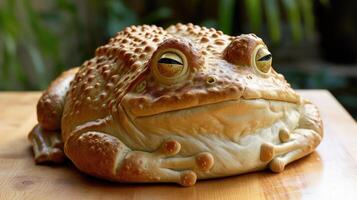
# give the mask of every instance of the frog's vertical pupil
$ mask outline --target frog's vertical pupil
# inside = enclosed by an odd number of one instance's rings
[[[169,58],[163,57],[165,58],[160,58],[158,62],[158,63],[167,64],[175,64],[182,65],[184,64],[176,60]]]
[[[266,55],[258,59],[258,61],[267,61],[271,59],[273,57],[271,56],[273,55],[269,54],[267,55]]]
[[[180,74],[184,68],[184,64],[182,58],[177,54],[173,52],[167,52],[163,54],[162,54],[160,58],[157,62],[157,68],[160,74],[166,77],[173,77]]]
[[[188,69],[186,56],[180,51],[176,49],[170,48],[171,49],[166,49],[161,52],[159,52],[154,56],[154,60],[152,62],[152,71],[157,80],[164,84],[168,84],[167,85],[176,83],[184,79],[188,74]]]
[[[255,63],[256,67],[260,72],[264,73],[268,73],[271,68],[272,59],[272,55],[268,50],[267,48],[263,47],[257,51],[255,58]]]

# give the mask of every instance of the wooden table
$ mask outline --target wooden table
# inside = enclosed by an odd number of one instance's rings
[[[344,109],[328,91],[320,90],[304,91],[299,91],[303,96],[309,98],[319,106],[324,123],[325,137],[316,152],[301,160],[289,165],[283,173],[277,174],[267,171],[219,179],[198,182],[194,187],[184,188],[174,184],[115,184],[90,177],[78,172],[71,163],[61,166],[38,166],[34,164],[29,142],[27,140],[27,134],[36,122],[35,109],[36,102],[41,94],[37,92],[7,93],[0,93],[0,199],[102,199],[227,199],[285,199],[289,198],[318,199],[357,199],[357,128],[356,123]]]

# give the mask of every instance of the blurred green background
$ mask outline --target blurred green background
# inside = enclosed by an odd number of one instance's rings
[[[0,0],[0,90],[38,90],[46,88],[50,81],[64,70],[79,65],[93,56],[97,46],[105,44],[110,37],[127,26],[145,24],[154,24],[165,27],[174,23],[191,23],[219,29],[227,34],[236,35],[243,33],[254,32],[266,42],[274,56],[274,68],[285,75],[294,88],[317,89],[321,88],[330,90],[355,118],[357,118],[357,2],[353,0],[241,0],[214,0],[210,1],[198,0],[122,0],[107,0],[103,1],[95,0]]]

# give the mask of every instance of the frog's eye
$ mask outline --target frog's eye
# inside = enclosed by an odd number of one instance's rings
[[[184,67],[182,58],[178,55],[174,53],[170,52],[166,52],[168,53],[164,53],[158,61],[157,65],[158,71],[159,71],[161,75],[168,77],[173,77],[178,74],[182,71]]]
[[[257,70],[262,73],[267,73],[270,71],[272,63],[272,55],[265,46],[260,46],[256,49],[255,53],[256,51],[254,58],[254,65]]]
[[[155,77],[161,82],[165,84],[169,84],[176,83],[181,80],[186,76],[188,71],[187,66],[187,61],[185,55],[179,51],[175,49],[171,49],[157,55],[154,59],[153,67],[152,70]]]

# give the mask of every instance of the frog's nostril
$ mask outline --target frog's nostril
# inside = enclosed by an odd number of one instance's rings
[[[207,76],[206,83],[210,85],[215,83],[216,82],[216,78],[212,76],[209,76],[208,78]]]

